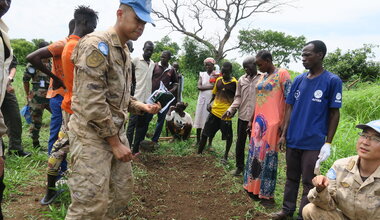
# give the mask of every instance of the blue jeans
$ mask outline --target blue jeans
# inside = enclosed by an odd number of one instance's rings
[[[152,138],[153,143],[154,142],[158,142],[158,140],[161,134],[163,126],[165,122],[165,118],[167,113],[169,109],[169,106],[164,112],[160,113],[157,114],[158,117],[156,126],[154,134]]]
[[[48,143],[48,155],[50,155],[53,147],[53,144],[57,141],[59,132],[61,128],[63,118],[62,117],[62,111],[61,106],[63,98],[64,97],[60,95],[56,95],[56,96],[50,99],[49,104],[51,111],[50,133],[50,135]],[[67,162],[68,161],[64,160],[61,165],[61,172],[63,172],[67,170]]]

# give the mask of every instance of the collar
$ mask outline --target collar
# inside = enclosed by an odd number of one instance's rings
[[[81,38],[79,36],[75,35],[71,35],[67,38],[70,39],[75,39],[79,40]]]
[[[111,39],[111,42],[112,46],[119,47],[123,48],[127,46],[121,44],[119,36],[118,36],[114,27],[110,27],[107,31],[110,35]]]
[[[252,79],[256,78],[261,75],[263,74],[261,72],[257,72],[257,74],[252,77],[250,77],[246,72],[244,75],[245,78]]]
[[[143,56],[140,56],[139,60],[141,61],[145,61],[146,63],[146,61]],[[155,62],[151,59],[149,59],[150,63],[154,63]]]
[[[1,18],[0,20],[0,27],[4,32],[8,32],[9,28],[8,27]]]
[[[168,63],[168,67],[164,70],[164,72],[171,69],[172,67],[170,63]],[[159,66],[163,67],[161,63],[161,61],[159,61],[158,64]]]

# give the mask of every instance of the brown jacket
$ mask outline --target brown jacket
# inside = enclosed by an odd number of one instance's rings
[[[127,117],[127,111],[137,114],[141,113],[140,107],[142,103],[137,101],[130,96],[131,80],[131,61],[129,52],[126,45],[122,45],[114,29],[112,28],[107,31],[101,32],[95,32],[84,37],[80,40],[71,57],[75,66],[73,90],[72,103],[72,109],[74,113],[70,119],[69,125],[70,131],[76,135],[89,141],[103,139],[110,136],[117,135],[125,142],[125,134],[124,127]]]
[[[329,184],[328,188],[319,193],[317,192],[315,188],[309,191],[308,198],[310,202],[323,209],[328,211],[338,209],[349,219],[364,220],[369,220],[380,219],[380,167],[370,176],[363,182],[360,176],[360,173],[358,167],[358,156],[354,156],[338,160],[333,164],[332,168],[328,171],[327,176],[329,179]]]

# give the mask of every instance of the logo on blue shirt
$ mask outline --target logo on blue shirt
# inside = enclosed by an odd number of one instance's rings
[[[296,92],[294,94],[294,98],[297,100],[299,100],[300,94],[300,90],[296,90]]]
[[[342,94],[341,93],[337,93],[336,96],[335,102],[337,103],[341,103],[342,101],[341,102],[342,97]]]
[[[314,98],[311,100],[317,102],[322,102],[321,97],[322,99],[323,94],[322,90],[316,90],[314,93]]]

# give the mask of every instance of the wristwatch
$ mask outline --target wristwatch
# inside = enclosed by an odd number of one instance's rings
[[[13,83],[14,79],[15,78],[8,77],[9,82],[12,83]]]

